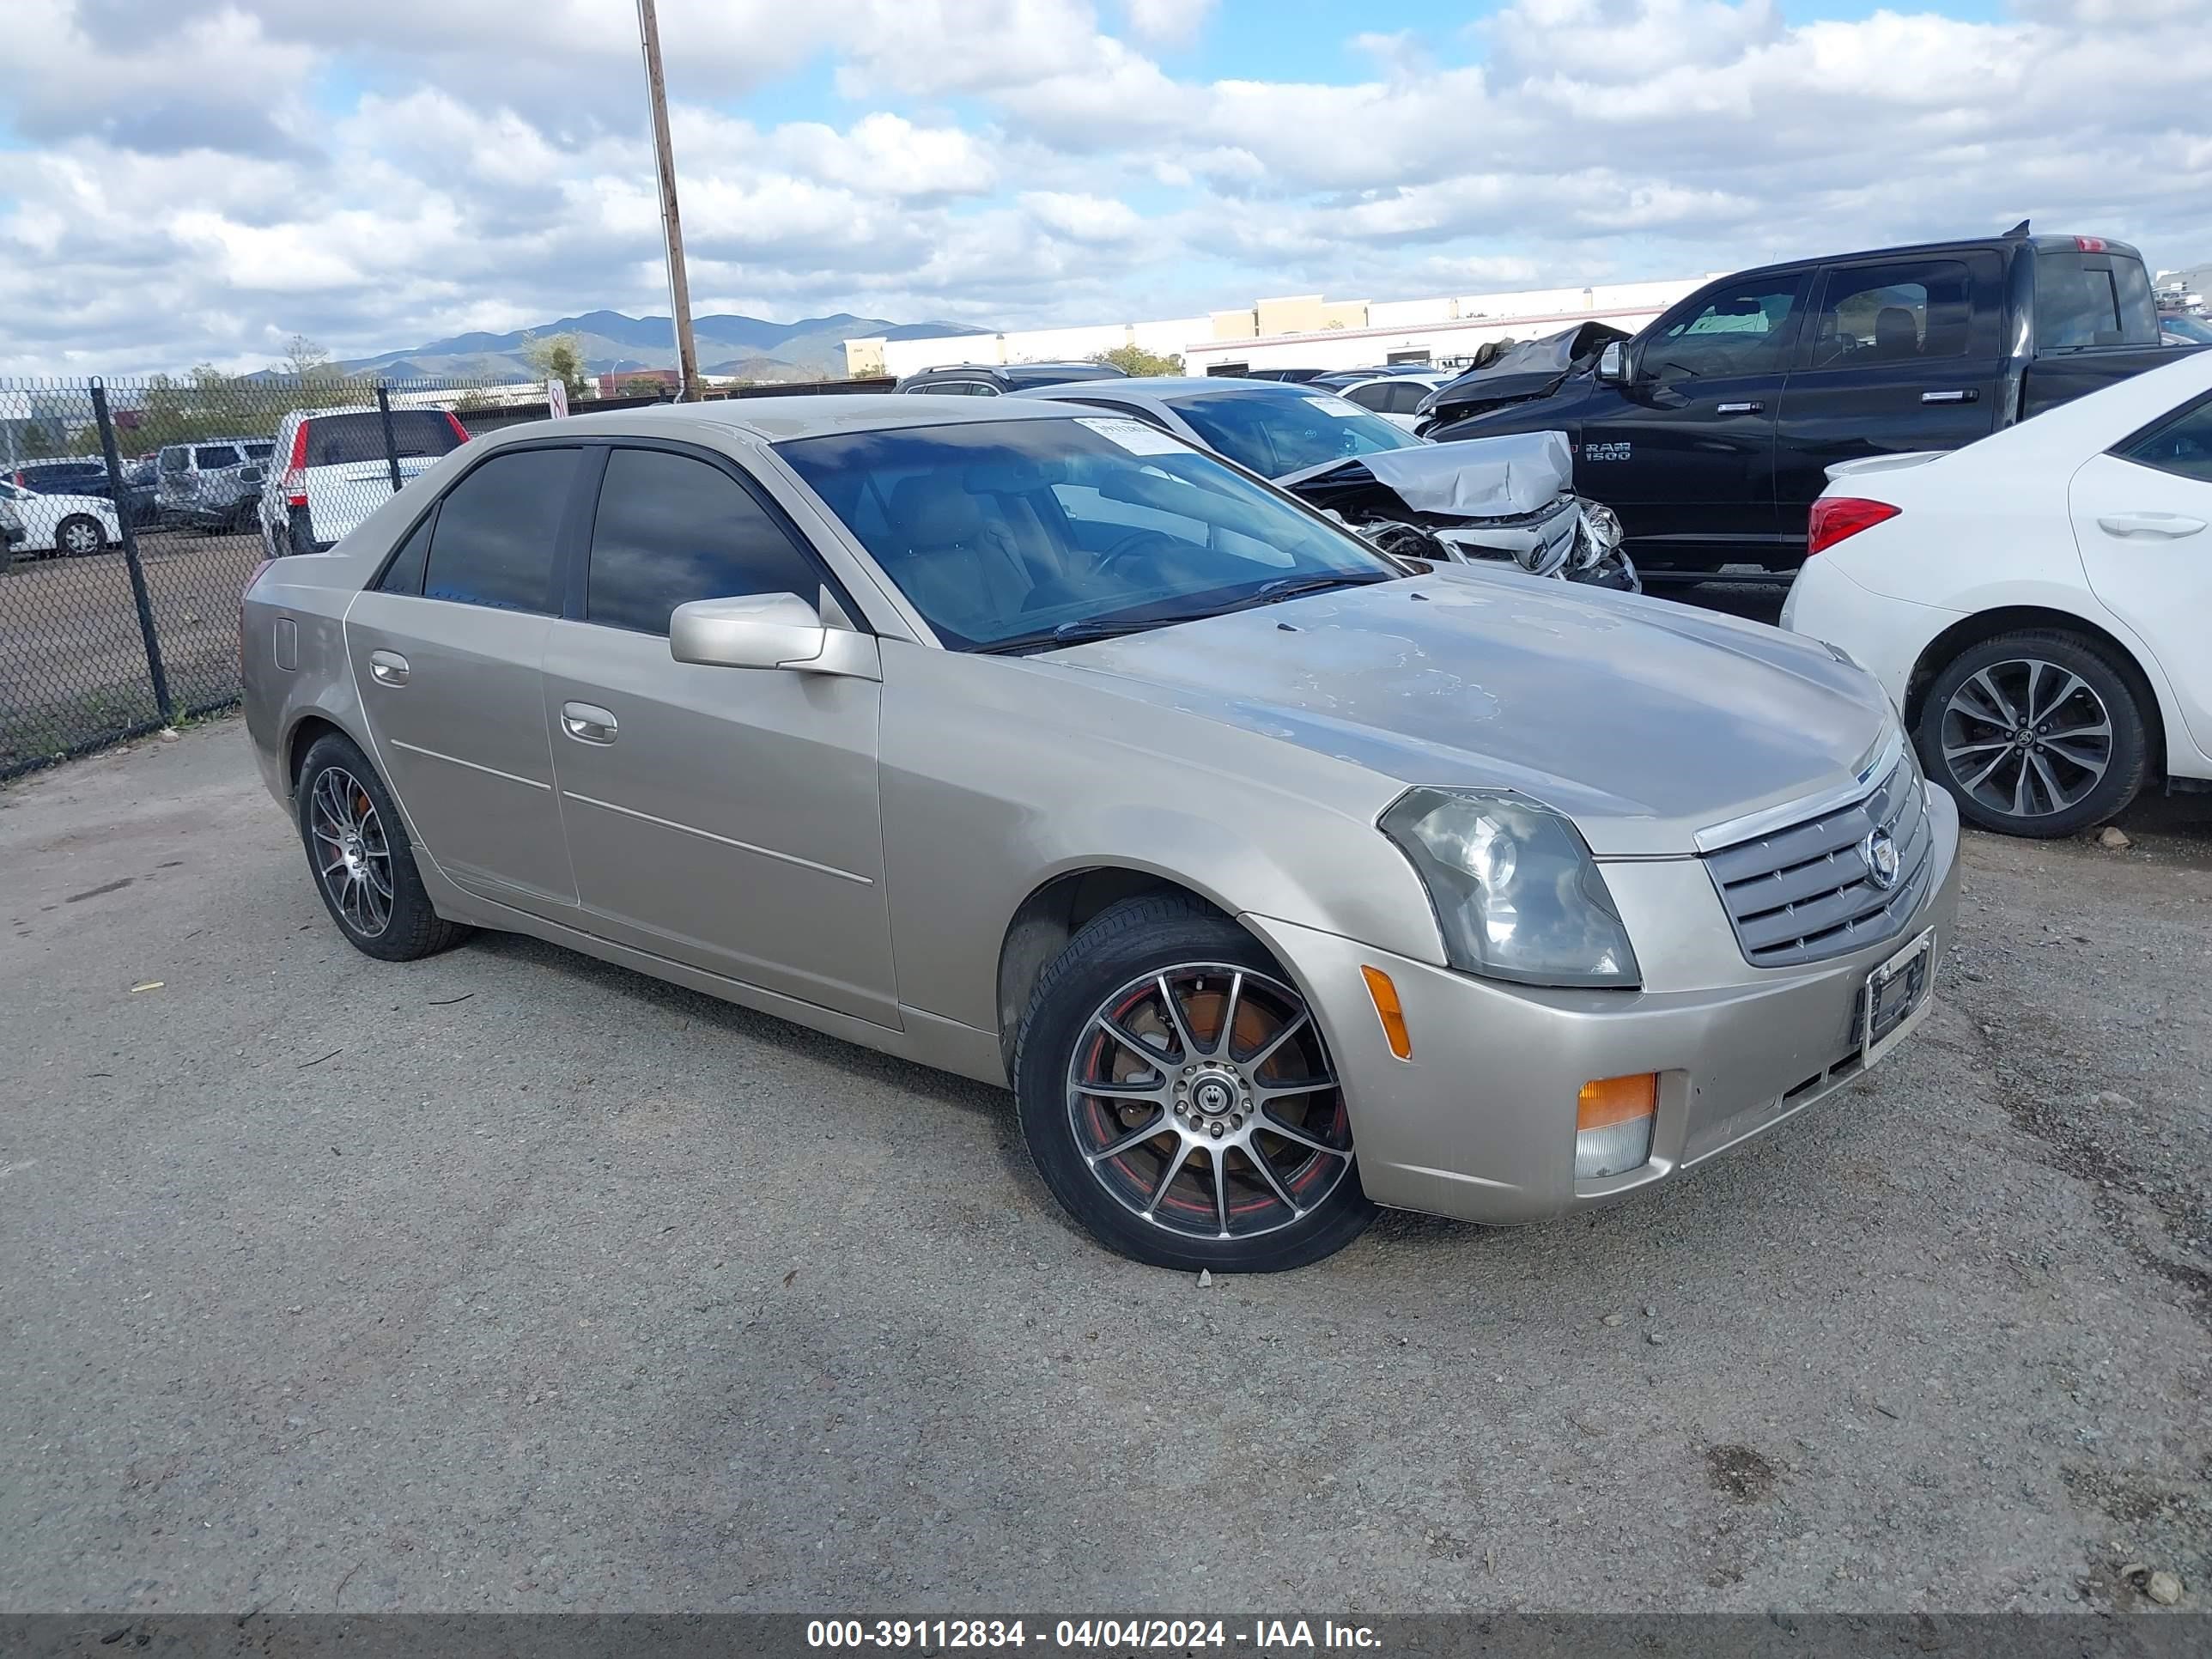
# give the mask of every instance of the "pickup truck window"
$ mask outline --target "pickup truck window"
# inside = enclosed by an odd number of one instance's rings
[[[1663,328],[1650,347],[1644,366],[1662,380],[1783,371],[1786,365],[1805,283],[1802,275],[1763,278],[1723,289]]]
[[[1837,269],[1831,273],[1820,309],[1814,319],[1811,367],[1820,368],[1929,361],[1962,356],[1967,349],[1971,320],[1969,270],[1963,262],[1936,260]]]
[[[2036,268],[2036,337],[2039,351],[2095,345],[2155,345],[2159,343],[2155,303],[2139,259],[2061,250],[2039,252]]]

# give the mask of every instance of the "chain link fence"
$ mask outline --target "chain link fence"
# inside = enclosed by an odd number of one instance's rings
[[[542,386],[480,380],[377,382],[337,377],[228,376],[204,368],[186,376],[80,382],[0,380],[0,780],[236,703],[240,696],[239,599],[264,559],[328,546],[411,478],[471,436],[549,415]],[[880,380],[710,390],[708,398],[889,390],[891,381]],[[580,401],[574,413],[649,405],[668,392]]]
[[[82,382],[0,380],[0,780],[234,703],[240,696],[238,601],[260,563],[276,554],[326,545],[471,433],[546,416],[543,388],[477,381],[378,383],[342,379],[238,378],[201,370],[187,377]],[[600,409],[653,401],[647,397],[592,404]]]

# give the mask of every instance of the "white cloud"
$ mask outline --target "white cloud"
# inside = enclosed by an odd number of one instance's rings
[[[700,308],[1027,322],[1194,312],[1275,291],[1388,296],[1693,273],[1778,257],[2039,222],[2127,237],[2174,267],[2212,254],[2212,143],[2203,118],[2212,51],[2199,0],[2021,0],[2002,21],[1966,22],[1903,6],[1843,21],[1791,21],[1775,0],[1522,0],[1450,38],[1392,31],[1388,9],[1340,9],[1346,38],[1315,42],[1316,80],[1192,79],[1170,73],[1220,31],[1202,0],[659,0],[695,292]],[[16,141],[0,211],[0,371],[50,373],[246,361],[296,327],[352,356],[471,328],[504,328],[602,305],[641,311],[665,304],[633,8],[623,0],[13,0],[0,111]],[[838,91],[801,119],[752,118],[752,94],[827,70]]]

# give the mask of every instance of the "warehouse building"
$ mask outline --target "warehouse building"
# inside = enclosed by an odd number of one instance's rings
[[[1389,362],[1464,363],[1487,340],[1530,338],[1596,319],[1633,332],[1708,278],[1701,277],[1391,301],[1331,301],[1317,294],[1261,299],[1249,307],[1186,318],[1005,332],[913,338],[860,337],[843,342],[849,376],[902,375],[940,365],[1084,360],[1126,345],[1182,359],[1188,373],[1233,374],[1266,368],[1346,368]]]

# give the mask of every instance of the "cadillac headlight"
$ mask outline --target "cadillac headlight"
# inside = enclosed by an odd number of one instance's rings
[[[1380,825],[1412,862],[1428,890],[1450,965],[1462,971],[1537,986],[1635,988],[1640,974],[1629,939],[1602,876],[1572,823],[1546,806],[1517,794],[1417,787],[1386,811]]]

